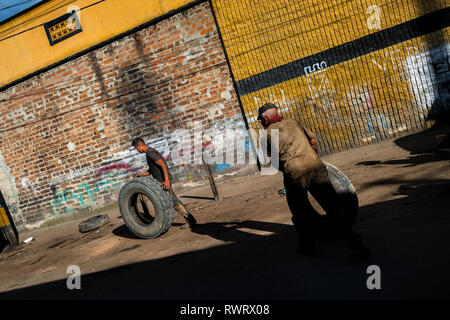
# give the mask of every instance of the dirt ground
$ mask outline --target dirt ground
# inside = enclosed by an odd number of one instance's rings
[[[181,192],[179,196],[198,220],[199,226],[192,231],[178,215],[174,224],[161,238],[146,240],[135,238],[124,224],[116,206],[107,210],[111,223],[84,235],[78,231],[78,220],[31,231],[20,235],[22,241],[32,235],[35,239],[32,243],[21,245],[14,249],[6,247],[0,255],[0,299],[14,298],[99,299],[113,298],[154,299],[375,299],[450,298],[450,211],[448,207],[450,192],[449,152],[436,151],[435,135],[448,129],[433,130],[327,156],[322,159],[335,165],[349,176],[356,188],[360,203],[360,213],[355,228],[363,237],[365,244],[372,249],[372,257],[365,261],[357,261],[341,243],[319,235],[317,242],[318,256],[308,258],[295,253],[296,237],[284,195],[278,193],[283,187],[281,174],[270,176],[257,175],[236,178],[217,184],[222,200],[214,202],[208,185]],[[68,290],[66,286],[67,268],[71,265],[78,265],[81,270],[81,290]],[[368,276],[367,267],[371,265],[378,265],[381,271],[381,290],[368,290],[366,283]]]

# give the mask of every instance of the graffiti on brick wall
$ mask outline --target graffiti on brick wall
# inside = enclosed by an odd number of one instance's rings
[[[51,179],[51,184],[54,185],[62,184],[68,182],[69,182],[80,177],[92,174],[94,170],[92,169],[94,168],[82,168],[84,169],[80,169],[70,170],[68,174],[57,176]]]
[[[109,165],[101,169],[96,173],[96,177],[98,178],[104,176],[102,177],[106,178],[114,179],[121,175],[125,172],[125,174],[133,171],[133,169],[130,165],[123,163],[118,163],[120,164],[115,164]]]
[[[53,215],[72,213],[78,210],[97,208],[103,203],[105,197],[117,198],[121,185],[136,174],[147,170],[145,155],[140,154],[131,147],[128,149],[114,154],[104,160],[112,163],[104,166],[99,169],[87,168],[76,170],[72,170],[67,174],[52,178],[50,187],[53,197],[51,205]],[[193,128],[200,128],[201,137],[200,154],[211,152],[215,153],[217,160],[214,164],[217,173],[222,173],[232,170],[234,165],[240,160],[236,159],[238,150],[250,151],[250,144],[244,124],[236,117],[214,122],[205,130],[201,130],[201,123],[197,123]],[[189,143],[195,129],[189,130],[185,129],[168,135],[164,135],[154,138],[145,139],[146,143],[160,152],[166,160],[172,175],[176,181],[190,181],[200,177],[207,177],[201,161],[190,165],[178,163],[174,156],[178,152],[180,157],[189,157],[192,161],[195,149],[197,145]],[[62,184],[71,184],[70,181],[76,179],[80,180],[79,184],[74,187],[64,188],[58,191]]]
[[[79,185],[77,189],[71,190],[66,190],[62,192],[55,194],[55,198],[52,202],[53,215],[57,215],[65,213],[74,213],[74,208],[81,209],[89,208],[90,209],[96,207],[96,195],[110,188],[117,192],[122,182],[120,181],[115,182],[106,180],[95,183],[91,188],[86,182]]]
[[[56,186],[52,184],[51,189],[54,196],[52,203],[53,214],[56,215],[64,213],[73,213],[75,209],[81,209],[98,207],[97,202],[101,194],[110,195],[117,197],[120,187],[126,179],[132,175],[135,171],[130,165],[122,163],[105,166],[98,170],[95,176],[95,183],[90,185],[88,182],[81,183],[77,188],[60,192],[56,192]]]
[[[161,152],[166,159],[175,181],[200,180],[204,170],[201,165],[176,165],[172,159],[170,152],[183,142],[170,134],[178,127],[190,128],[192,117],[201,122],[201,126],[205,129],[209,126],[219,132],[224,119],[232,118],[239,110],[233,85],[208,3],[204,3],[188,10],[174,19],[166,19],[157,25],[142,29],[78,58],[11,87],[2,99],[10,99],[5,104],[8,111],[5,118],[12,126],[21,125],[24,129],[18,141],[27,140],[37,152],[22,159],[15,172],[15,178],[19,180],[20,207],[30,226],[46,218],[37,213],[42,212],[49,215],[74,212],[81,208],[99,207],[109,198],[113,199],[121,185],[131,176],[148,170],[144,155],[140,154],[129,145],[133,137],[142,136],[149,145]],[[8,141],[16,140],[16,128],[10,127],[6,137]],[[244,123],[240,115],[232,120]],[[9,164],[13,163],[15,157],[10,155]],[[61,148],[53,148],[53,144],[61,145]],[[228,170],[226,165],[217,168]],[[174,31],[174,37],[166,37]],[[25,137],[32,131],[32,137]]]
[[[111,154],[104,158],[103,164],[99,167],[76,168],[64,173],[55,172],[32,179],[25,176],[21,177],[23,192],[25,196],[21,205],[26,206],[38,205],[44,212],[48,208],[52,216],[72,213],[82,210],[89,210],[100,207],[108,202],[116,201],[121,185],[137,174],[147,170],[145,155],[139,154],[132,146],[125,150]],[[225,173],[235,168],[237,150],[244,150],[248,152],[250,148],[250,139],[242,139],[248,135],[239,114],[233,118],[214,122],[206,129],[200,130],[202,139],[201,152],[215,151],[217,155],[225,154],[223,158],[218,156],[217,161],[214,165],[216,173]],[[190,165],[178,165],[172,157],[177,146],[183,146],[185,142],[182,136],[171,134],[145,139],[147,144],[161,152],[167,161],[169,167],[176,181],[190,181],[200,177],[206,178],[206,173],[202,163]],[[195,147],[191,145],[186,148],[180,148],[181,153],[192,155]],[[193,127],[201,127],[200,122]],[[47,190],[45,194],[41,192],[43,188]],[[190,135],[192,130],[185,131]]]

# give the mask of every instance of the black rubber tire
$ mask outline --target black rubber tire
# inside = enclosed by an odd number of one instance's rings
[[[79,231],[83,233],[91,231],[97,229],[106,224],[110,221],[109,216],[106,214],[102,214],[90,218],[81,222],[79,225]]]
[[[174,210],[173,203],[168,191],[163,189],[160,182],[153,178],[148,176],[143,177],[139,177],[123,185],[119,194],[119,207],[122,218],[127,226],[136,236],[146,239],[157,238],[166,232],[172,224],[175,215]],[[155,219],[149,224],[145,224],[139,221],[133,214],[132,209],[133,204],[132,201],[138,193],[143,194],[151,201],[155,210]]]
[[[358,214],[359,204],[358,197],[355,188],[349,178],[340,170],[336,167],[328,163],[324,162],[326,166],[330,179],[334,188],[340,199],[344,205],[347,215],[350,220],[349,223],[353,224],[357,218]]]
[[[13,228],[10,224],[0,228],[3,233],[5,238],[9,243],[11,246],[15,246],[18,245],[18,238]]]

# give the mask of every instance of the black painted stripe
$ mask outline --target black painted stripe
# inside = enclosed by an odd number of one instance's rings
[[[420,36],[443,29],[450,25],[450,6],[439,10],[400,24],[374,33],[312,55],[286,64],[272,69],[238,81],[236,86],[239,94],[241,96],[267,88],[298,77],[306,75],[304,68],[325,61],[328,67],[359,57]]]

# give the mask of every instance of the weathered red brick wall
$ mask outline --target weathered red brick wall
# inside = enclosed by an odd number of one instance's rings
[[[177,128],[191,129],[194,121],[200,121],[204,130],[227,126],[245,128],[220,41],[208,3],[203,3],[147,28],[139,31],[7,89],[0,93],[0,175],[2,179],[0,187],[7,200],[17,226],[34,225],[53,216],[98,207],[114,200],[122,183],[136,172],[145,170],[144,157],[130,148],[131,140],[138,135],[165,154],[175,142],[170,140],[170,134]],[[184,182],[201,178],[203,174],[200,166],[171,166],[176,181]]]

